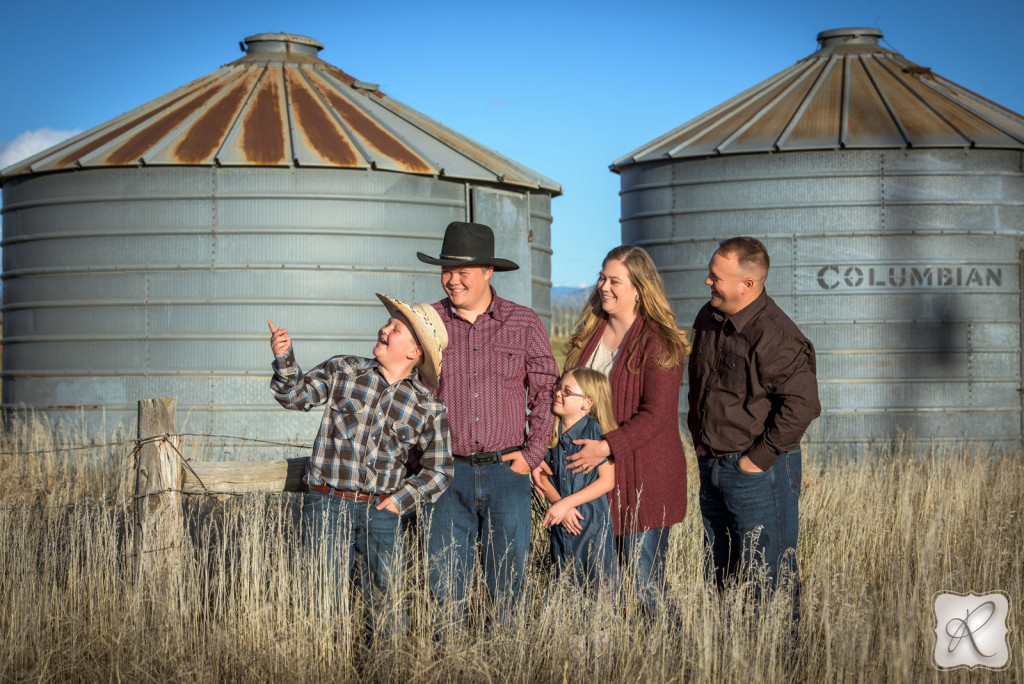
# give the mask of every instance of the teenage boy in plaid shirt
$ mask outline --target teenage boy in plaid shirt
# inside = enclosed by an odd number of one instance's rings
[[[406,631],[405,611],[386,611],[383,596],[396,585],[402,569],[401,520],[420,501],[433,502],[454,477],[446,408],[417,377],[417,368],[427,382],[437,385],[442,355],[448,341],[443,323],[430,304],[409,305],[378,293],[391,317],[378,333],[372,359],[352,356],[335,356],[303,375],[295,360],[288,331],[268,321],[275,360],[271,390],[284,408],[306,411],[327,404],[304,477],[307,488],[302,511],[303,540],[321,559],[326,558],[328,572],[342,585],[342,564],[347,576],[355,566],[370,613],[367,623],[369,636],[383,630],[374,621],[385,618],[384,632]],[[406,464],[412,451],[420,453],[420,471],[409,477]]]

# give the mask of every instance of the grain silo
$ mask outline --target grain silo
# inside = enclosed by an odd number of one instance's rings
[[[1021,444],[1022,292],[1024,209],[1024,118],[879,45],[880,30],[854,27],[819,33],[819,50],[790,67],[613,163],[612,170],[621,174],[622,241],[647,247],[664,276],[679,320],[687,326],[707,299],[706,266],[719,240],[736,235],[751,235],[764,241],[773,261],[766,289],[816,344],[823,415],[812,428],[811,439],[833,445],[858,445],[910,435],[919,444],[973,439],[996,446]]]
[[[139,398],[177,396],[186,432],[309,440],[318,417],[283,411],[270,398],[267,318],[291,329],[299,362],[307,368],[337,353],[367,354],[386,315],[373,293],[383,291],[403,299],[433,301],[442,297],[438,269],[417,261],[415,252],[438,253],[444,228],[452,220],[473,220],[493,226],[500,253],[520,263],[521,270],[494,278],[501,294],[550,316],[550,200],[561,192],[559,184],[464,137],[318,58],[321,42],[289,34],[260,34],[245,39],[245,56],[193,82],[3,171],[3,407],[31,407],[56,417],[82,411],[97,432],[99,422],[132,424]]]

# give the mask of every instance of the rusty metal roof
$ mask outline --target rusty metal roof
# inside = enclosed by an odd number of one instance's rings
[[[291,34],[267,33],[245,38],[246,56],[165,95],[38,154],[0,171],[0,181],[13,176],[79,168],[149,165],[298,166],[375,169],[505,184],[562,194],[560,184],[457,133],[381,92],[376,85],[360,81],[317,57],[323,45],[314,39]]]
[[[878,44],[883,32],[870,28],[842,28],[818,33],[819,50],[794,65],[612,163],[613,172],[631,164],[671,159],[731,154],[833,149],[972,147],[1024,150],[1024,117],[962,87]]]

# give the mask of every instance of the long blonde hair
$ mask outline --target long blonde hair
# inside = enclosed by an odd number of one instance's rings
[[[618,427],[614,417],[610,384],[607,376],[595,370],[582,367],[573,367],[563,372],[559,381],[559,385],[567,375],[572,375],[586,397],[592,401],[592,406],[588,415],[597,420],[601,427],[603,432],[608,432]],[[556,416],[552,435],[549,441],[549,448],[556,446],[561,434],[561,418]]]
[[[648,253],[639,246],[623,245],[611,250],[602,262],[602,269],[610,260],[621,260],[627,268],[631,283],[638,292],[637,314],[643,321],[643,329],[636,337],[627,351],[627,369],[636,374],[643,363],[641,347],[646,330],[653,330],[659,337],[661,344],[661,354],[655,361],[660,368],[672,368],[681,364],[690,352],[690,343],[687,337],[689,331],[678,329],[676,318],[667,300],[662,279]],[[602,321],[607,319],[607,314],[602,310],[599,286],[595,285],[577,322],[575,331],[566,344],[567,355],[566,366],[576,366],[587,361],[581,358],[584,348],[590,341]]]

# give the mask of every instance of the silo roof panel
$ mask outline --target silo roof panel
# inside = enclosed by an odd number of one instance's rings
[[[255,78],[254,74],[240,81],[224,81],[216,85],[214,90],[184,105],[173,114],[168,114],[162,119],[151,124],[149,128],[155,129],[158,142],[152,146],[141,155],[141,161],[147,165],[166,164],[212,164],[219,146],[250,92]],[[174,124],[175,120],[180,122],[171,130],[161,135],[160,128]],[[114,159],[112,151],[103,162]]]
[[[877,44],[882,35],[877,29],[840,29],[819,33],[820,50],[733,98],[613,162],[613,172],[631,164],[725,154],[827,149],[980,147],[1024,150],[1024,117],[971,92]],[[807,79],[815,79],[812,87],[801,80],[796,88],[793,79],[806,72]]]
[[[981,118],[972,114],[954,101],[944,97],[934,90],[922,85],[916,78],[910,78],[908,84],[915,94],[934,111],[967,138],[973,146],[990,147],[1015,147],[1018,142]]]
[[[666,155],[674,158],[704,154],[712,154],[724,151],[747,151],[733,148],[722,149],[734,136],[756,123],[759,116],[766,108],[766,102],[775,103],[780,97],[784,98],[793,85],[800,82],[804,73],[795,71],[786,78],[759,93],[757,97],[748,98],[741,106],[727,109],[719,116],[704,123],[701,127],[701,135],[683,135],[668,141],[671,146]],[[768,146],[775,144],[774,136]]]
[[[487,179],[494,182],[497,173],[477,163],[469,157],[440,139],[424,134],[424,130],[414,122],[402,116],[403,106],[392,98],[380,99],[367,96],[361,105],[375,121],[387,121],[387,127],[402,144],[415,150],[415,154],[436,170],[436,175],[456,178]]]
[[[259,70],[254,70],[259,79],[252,94],[224,140],[215,160],[222,165],[253,166],[286,166],[291,164],[291,148],[288,130],[287,111],[282,69],[267,66]]]
[[[455,132],[385,95],[375,85],[360,81],[315,55],[321,46],[316,40],[287,34],[261,34],[247,39],[249,54],[197,80],[43,152],[0,171],[0,180],[17,175],[86,167],[127,166],[140,164],[262,166],[307,166],[385,170],[511,185],[561,194],[560,184]]]
[[[813,72],[807,71],[779,92],[775,98],[755,112],[749,122],[731,138],[719,145],[719,151],[731,153],[762,150],[766,148],[774,148],[799,107],[820,76],[820,69]]]
[[[205,109],[191,127],[183,135],[180,140],[174,141],[172,155],[174,162],[188,164],[213,164],[226,135],[236,120],[240,111],[248,99],[259,76],[257,72],[251,71],[236,84],[224,90],[217,100]]]
[[[433,174],[437,171],[386,128],[383,121],[374,119],[358,105],[356,101],[368,99],[366,95],[358,95],[358,90],[329,82],[329,77],[316,70],[307,70],[306,76],[328,101],[333,109],[348,127],[351,134],[359,140],[364,151],[377,168],[418,173]]]
[[[330,166],[356,168],[367,168],[369,164],[356,149],[338,122],[327,109],[319,97],[310,87],[297,69],[287,69],[285,73],[285,81],[292,115],[291,130],[294,160],[298,166]]]
[[[802,67],[798,64],[735,96],[729,100],[657,138],[616,163],[628,163],[637,158],[657,158],[671,156],[669,152],[681,144],[685,146],[692,144],[687,137],[690,132],[702,129],[711,121],[727,117],[758,97],[764,89],[776,86],[779,82],[793,77],[792,71],[801,71]],[[693,156],[691,151],[687,156]],[[714,151],[713,146],[709,152]]]
[[[882,98],[889,106],[895,119],[905,132],[910,147],[959,147],[969,145],[969,141],[957,130],[928,107],[915,95],[907,83],[908,78],[899,78],[891,71],[892,65],[879,65],[876,60],[865,60],[865,65]]]
[[[839,146],[841,130],[841,109],[835,105],[842,101],[844,60],[833,58],[825,63],[823,72],[818,74],[818,78],[802,103],[801,107],[780,138],[776,148],[782,150],[805,149],[816,149]]]
[[[906,147],[906,141],[883,100],[877,94],[863,62],[860,58],[846,59],[846,70],[848,86],[847,106],[844,116],[845,133],[842,140],[844,145],[851,148],[878,147]]]
[[[519,185],[534,188],[550,189],[556,187],[561,191],[556,182],[529,169],[478,143],[467,138],[391,97],[375,98],[376,102],[410,124],[421,133],[425,133],[428,140],[432,138],[442,142],[447,149],[446,156],[452,164],[434,162],[436,166],[444,170],[444,175]],[[460,173],[453,173],[452,168],[461,169]],[[419,135],[417,141],[425,136]]]
[[[137,127],[107,146],[110,151],[98,159],[92,160],[87,164],[84,159],[80,161],[83,165],[118,166],[137,163],[149,150],[173,133],[181,133],[175,129],[187,119],[198,113],[200,109],[207,105],[220,90],[220,84],[213,84],[204,88],[194,96],[180,102],[177,106],[169,108],[142,127]]]
[[[939,93],[983,121],[990,124],[1020,143],[1024,145],[1024,118],[1012,111],[948,80],[936,75],[930,79],[922,79],[921,84]]]
[[[107,122],[76,136],[0,172],[0,178],[14,175],[72,168],[88,165],[84,160],[95,159],[97,150],[112,150],[119,146],[130,136],[131,132],[152,119],[163,115],[191,97],[218,78],[215,74],[200,79]]]

